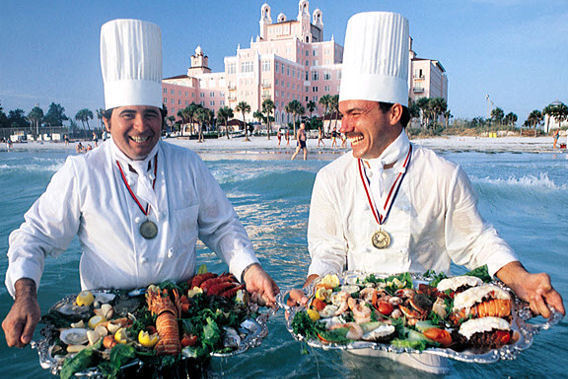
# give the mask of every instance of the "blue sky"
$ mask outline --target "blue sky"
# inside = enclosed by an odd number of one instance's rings
[[[256,38],[262,0],[187,1],[108,1],[52,0],[48,1],[0,0],[0,103],[5,111],[20,108],[27,114],[36,103],[46,112],[51,101],[61,104],[70,118],[81,108],[97,109],[103,107],[104,102],[99,60],[99,34],[102,23],[115,18],[139,18],[157,23],[162,29],[164,68],[164,77],[184,74],[189,64],[189,57],[200,44],[209,58],[209,64],[213,71],[224,71],[223,56],[235,55],[237,44],[248,48],[251,37]],[[414,49],[419,57],[438,59],[446,69],[449,80],[449,107],[455,118],[469,118],[486,115],[486,94],[507,113],[515,112],[522,123],[532,109],[540,109],[558,99],[568,104],[568,0],[393,0],[312,0],[310,4],[310,14],[317,8],[323,11],[324,35],[326,40],[333,35],[338,43],[343,44],[345,28],[348,18],[354,13],[375,10],[399,12],[409,19],[410,33],[414,40]],[[273,21],[281,11],[289,19],[296,18],[298,1],[294,0],[267,1],[271,7]]]

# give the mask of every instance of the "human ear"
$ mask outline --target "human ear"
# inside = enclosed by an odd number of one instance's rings
[[[402,117],[403,109],[402,105],[398,103],[394,103],[389,110],[389,121],[391,125],[395,125],[399,123],[400,123],[401,117]]]

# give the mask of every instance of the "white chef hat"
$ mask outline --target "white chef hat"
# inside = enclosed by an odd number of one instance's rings
[[[366,100],[391,103],[399,103],[407,107],[408,100],[409,31],[408,21],[400,14],[388,12],[366,12],[354,15],[348,20],[345,39],[339,100]]]
[[[117,19],[105,23],[101,28],[100,54],[102,75],[104,84],[105,109],[128,105],[140,105],[162,107],[162,63],[161,32],[159,26],[149,22],[132,19]]]

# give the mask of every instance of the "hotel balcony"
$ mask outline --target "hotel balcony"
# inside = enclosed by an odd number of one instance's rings
[[[414,86],[413,91],[415,94],[418,93],[424,93],[424,88],[422,87],[415,87]]]
[[[237,89],[236,85],[229,85],[228,88],[229,91],[233,91]]]
[[[262,83],[261,86],[263,88],[271,88],[272,84],[271,86],[271,83]]]
[[[229,96],[228,99],[228,101],[236,101],[237,99],[237,97],[235,96]]]

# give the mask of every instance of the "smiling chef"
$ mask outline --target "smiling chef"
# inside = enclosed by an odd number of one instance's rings
[[[15,302],[2,324],[8,346],[23,346],[29,343],[40,316],[37,294],[46,256],[57,256],[65,251],[76,234],[81,244],[80,277],[82,289],[109,288],[125,289],[142,287],[165,280],[178,281],[190,278],[196,271],[195,245],[198,238],[228,264],[230,272],[245,282],[248,290],[262,296],[270,303],[274,302],[278,287],[259,264],[250,241],[234,210],[217,183],[199,157],[189,150],[160,141],[160,134],[163,123],[161,31],[157,25],[139,20],[117,19],[102,25],[100,49],[105,101],[104,123],[112,138],[87,154],[69,157],[62,168],[56,172],[46,190],[25,215],[25,222],[9,236],[9,265],[6,275],[6,285]]]
[[[318,277],[330,273],[339,273],[346,269],[380,273],[423,272],[430,269],[448,274],[451,262],[473,269],[486,264],[490,274],[498,277],[516,292],[518,296],[529,302],[533,311],[546,317],[550,315],[549,305],[564,313],[562,298],[552,287],[548,274],[530,274],[523,267],[507,243],[498,236],[494,228],[483,221],[478,211],[472,187],[464,171],[458,166],[438,156],[434,152],[411,143],[404,129],[409,121],[408,100],[409,34],[408,21],[401,15],[388,12],[359,13],[350,18],[346,32],[338,110],[343,114],[341,130],[350,141],[352,150],[319,171],[313,188],[308,227],[308,241],[311,258],[306,284]],[[415,357],[409,357],[406,363],[424,371],[443,373],[446,369],[438,357],[421,354],[421,362]]]

